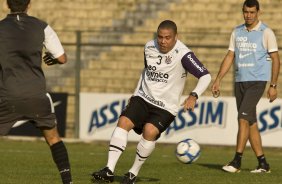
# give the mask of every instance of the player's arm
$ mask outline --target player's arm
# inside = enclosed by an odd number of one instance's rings
[[[47,51],[46,51],[44,56],[43,58],[44,62],[48,65],[59,64],[63,64],[67,62],[67,57],[65,53],[62,45],[57,35],[53,29],[48,25],[47,26],[44,31],[45,35],[44,45]]]
[[[193,52],[187,52],[189,53],[185,54],[181,61],[183,66],[186,70],[197,78],[198,78],[198,82],[196,86],[192,91],[188,97],[184,102],[182,105],[184,105],[184,110],[188,109],[193,111],[196,103],[196,101],[201,94],[207,89],[211,80],[211,76],[209,72],[204,66],[198,59]]]
[[[224,77],[231,67],[234,61],[235,55],[235,32],[233,31],[230,38],[229,49],[223,60],[221,64],[220,69],[214,82],[213,83],[211,88],[212,92],[215,96],[216,97],[219,95],[220,91],[220,83],[223,77]]]
[[[268,97],[270,102],[273,102],[277,97],[277,84],[280,68],[280,60],[279,56],[278,51],[274,52],[268,54],[270,55],[272,62],[272,72],[270,85],[267,93],[267,97]]]
[[[278,79],[280,68],[280,60],[278,52],[279,51],[275,52],[269,53],[270,56],[272,61],[272,75],[270,84],[278,85],[277,84]]]
[[[215,80],[212,85],[211,90],[213,94],[214,97],[218,97],[220,93],[220,84],[222,79],[229,70],[231,67],[233,63],[235,55],[233,51],[229,50],[226,55],[221,64],[220,69]]]
[[[219,81],[220,82],[227,72],[228,72],[232,65],[234,60],[235,54],[233,51],[229,50],[226,55],[221,64],[220,69],[217,75],[216,80],[217,81]]]
[[[277,85],[280,68],[280,58],[278,52],[278,47],[276,38],[274,32],[269,28],[264,31],[263,40],[264,38],[264,45],[268,51],[268,53],[271,58],[272,64],[272,68],[270,85],[267,92],[267,97],[268,97],[270,102],[273,102],[277,97]]]

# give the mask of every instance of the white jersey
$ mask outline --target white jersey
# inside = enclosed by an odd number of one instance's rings
[[[180,98],[182,94],[186,80],[187,72],[191,73],[198,78],[208,73],[208,72],[202,65],[195,56],[191,50],[180,41],[178,40],[172,50],[165,54],[159,52],[158,45],[156,40],[150,40],[145,46],[144,51],[144,55],[145,67],[142,73],[135,91],[133,96],[140,96],[146,101],[160,108],[164,109],[168,111],[174,115],[176,115],[179,109]]]

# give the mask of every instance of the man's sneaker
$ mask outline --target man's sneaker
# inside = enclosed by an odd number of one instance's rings
[[[232,161],[226,165],[222,167],[223,170],[227,172],[234,173],[239,173],[240,171],[241,163],[237,161],[234,160]]]
[[[258,167],[255,169],[250,172],[252,173],[270,173],[271,172],[270,167],[268,163],[260,163]]]
[[[92,180],[93,182],[97,181],[112,182],[113,182],[114,178],[114,175],[112,171],[107,167],[104,168],[98,171],[93,173],[92,176]]]
[[[125,174],[120,184],[134,184],[136,180],[136,177],[133,173],[129,172]]]

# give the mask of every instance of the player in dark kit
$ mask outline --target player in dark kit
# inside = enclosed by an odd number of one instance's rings
[[[27,11],[30,4],[30,0],[6,0],[11,13],[7,17],[0,21],[0,135],[7,135],[12,126],[19,120],[31,120],[37,128],[41,130],[45,139],[51,150],[53,159],[59,170],[63,184],[71,184],[72,182],[70,167],[67,150],[58,133],[56,123],[56,117],[54,113],[54,108],[50,96],[46,91],[46,84],[44,74],[41,67],[42,59],[42,52],[44,45],[49,53],[43,57],[47,65],[66,63],[67,59],[62,46],[56,34],[48,24],[34,17],[27,15]]]

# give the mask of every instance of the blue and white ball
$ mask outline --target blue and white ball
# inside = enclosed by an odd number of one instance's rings
[[[200,148],[199,144],[192,139],[188,139],[190,138],[183,140],[178,143],[177,146],[175,153],[178,160],[183,163],[187,164],[191,164],[191,163],[196,161],[200,156],[201,151]]]

